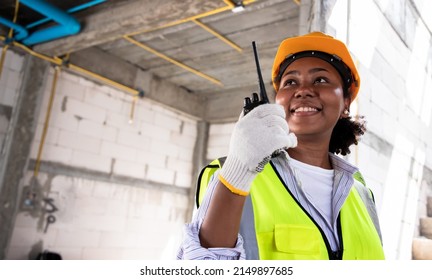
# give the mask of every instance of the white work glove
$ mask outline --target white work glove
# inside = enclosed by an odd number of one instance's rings
[[[262,104],[251,111],[245,116],[241,115],[239,120],[236,124],[232,133],[227,158],[218,176],[219,180],[229,189],[234,193],[245,196],[249,193],[251,183],[257,174],[262,171],[264,167],[270,160],[273,153],[278,150],[297,146],[297,138],[293,133],[289,133],[289,128],[285,116],[285,112],[282,106],[278,104]]]

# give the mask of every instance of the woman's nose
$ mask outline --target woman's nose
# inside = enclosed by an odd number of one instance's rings
[[[316,94],[312,87],[309,85],[302,84],[304,85],[300,85],[294,95],[295,98],[301,98],[312,97],[316,96]]]

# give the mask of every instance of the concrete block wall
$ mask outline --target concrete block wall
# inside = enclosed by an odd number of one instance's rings
[[[130,118],[132,97],[115,89],[98,85],[83,78],[68,73],[62,72],[55,97],[47,137],[43,148],[42,161],[56,162],[77,167],[83,167],[90,170],[125,176],[188,188],[191,183],[191,178],[185,175],[191,172],[193,151],[196,135],[196,121],[163,108],[145,99],[137,101],[134,117]],[[31,158],[36,159],[44,124],[48,101],[51,82],[48,81],[45,97],[39,118],[39,123],[32,151]]]
[[[57,220],[44,232],[47,222],[49,205],[42,203],[42,211],[30,211],[24,207],[19,210],[8,253],[8,259],[26,259],[34,257],[36,252],[46,250],[58,252],[66,259],[174,259],[188,207],[188,191],[192,184],[192,159],[197,131],[196,120],[162,107],[145,99],[137,100],[133,117],[131,119],[132,97],[116,89],[96,83],[67,72],[61,72],[58,82],[47,133],[41,158],[41,168],[35,184],[31,169],[23,180],[23,193],[30,188],[38,193],[40,198],[50,198],[57,209],[53,214]],[[52,72],[48,79],[30,157],[33,163],[37,160],[53,77]]]
[[[220,124],[214,124],[210,125],[208,141],[206,158],[209,162],[220,157],[227,156],[232,131],[234,127],[235,123],[222,123]]]
[[[23,211],[18,213],[9,251],[8,259],[25,259],[34,257],[36,253],[46,250],[60,253],[64,259],[78,260],[83,259],[99,259],[103,260],[112,259],[118,260],[123,259],[173,259],[178,245],[188,200],[187,196],[172,192],[165,192],[155,189],[84,179],[76,177],[58,175],[51,178],[42,174],[39,178],[39,184],[43,187],[49,189],[48,196],[59,209],[52,214],[56,217],[56,222],[48,226],[46,233],[44,232],[48,215],[33,217],[30,213]]]

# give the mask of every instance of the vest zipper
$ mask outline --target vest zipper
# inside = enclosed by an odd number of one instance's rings
[[[340,212],[337,219],[337,232],[339,240],[339,249],[337,252],[337,254],[335,260],[342,260],[343,258],[343,253],[344,249],[343,242],[342,230],[340,216]]]
[[[315,225],[318,229],[320,232],[326,246],[326,247],[328,254],[329,260],[342,260],[342,256],[343,248],[340,220],[339,214],[337,219],[338,227],[338,235],[340,239],[340,249],[336,251],[332,250],[329,242],[322,229],[312,217],[309,213],[301,204],[297,199],[291,192],[288,187],[283,180],[271,161],[270,162],[270,163],[274,171],[291,197],[292,197],[297,204],[309,218]]]

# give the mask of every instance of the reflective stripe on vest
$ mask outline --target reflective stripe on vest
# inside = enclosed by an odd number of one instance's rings
[[[363,199],[370,200],[369,191],[360,183],[355,181],[355,187],[351,188],[350,192],[339,214],[339,238],[343,254],[337,257],[331,255],[329,245],[323,232],[297,201],[293,197],[278,176],[274,168],[270,162],[265,168],[253,181],[250,194],[247,198],[240,227],[240,233],[245,241],[244,245],[247,259],[266,259],[328,259],[332,258],[353,259],[384,259],[379,230],[374,226],[374,220],[371,216],[369,207],[364,204]],[[220,166],[217,159],[203,171],[198,189],[197,197],[202,195],[211,176],[216,170],[215,166]]]

